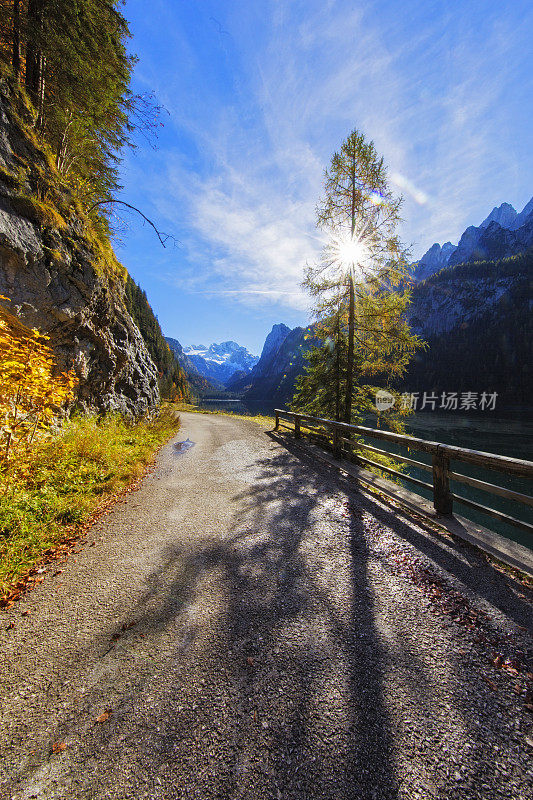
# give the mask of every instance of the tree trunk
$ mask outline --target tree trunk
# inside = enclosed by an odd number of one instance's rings
[[[353,397],[354,352],[355,328],[355,300],[354,277],[353,270],[356,264],[353,264],[349,275],[349,305],[348,338],[347,370],[346,381],[346,389],[344,421],[351,424],[351,413]],[[355,174],[356,164],[354,151],[352,155],[352,164],[351,181],[352,185],[351,200],[351,235],[353,239],[355,231],[356,207],[356,193]]]
[[[44,109],[45,87],[46,57],[41,50],[39,61],[39,79],[37,101],[38,118],[36,124],[37,128],[42,128],[44,124]]]
[[[340,310],[337,317],[336,340],[336,385],[335,408],[335,421],[341,421],[341,356],[340,349],[341,345],[340,328]]]
[[[347,364],[346,387],[344,422],[351,423],[351,413],[353,397],[354,352],[355,324],[355,295],[353,273],[352,271],[349,276],[349,309],[348,332],[348,347]]]
[[[41,49],[41,39],[43,20],[43,0],[28,0],[27,21],[26,69],[25,84],[31,99],[38,111],[39,118],[38,123],[42,117],[42,108],[44,96],[44,72],[45,58]]]
[[[20,0],[14,0],[13,7],[13,39],[12,62],[12,67],[17,85],[19,85],[20,81],[21,55],[20,28]]]

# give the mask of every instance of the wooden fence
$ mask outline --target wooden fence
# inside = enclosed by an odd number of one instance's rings
[[[420,487],[424,487],[432,493],[434,510],[440,515],[452,516],[454,501],[533,534],[533,524],[452,492],[450,486],[451,480],[527,506],[533,506],[533,497],[456,471],[449,466],[451,461],[470,464],[497,472],[522,478],[533,479],[533,462],[525,460],[463,448],[378,429],[344,423],[275,408],[276,427],[290,427],[280,422],[280,418],[292,421],[294,428],[294,435],[298,440],[302,435],[302,424],[313,434],[327,439],[336,458],[340,459],[344,455]],[[377,453],[431,473],[432,482],[424,481],[367,457],[368,453]],[[415,451],[428,454],[431,458],[431,465],[415,459],[370,445],[361,441],[361,437],[397,444]]]

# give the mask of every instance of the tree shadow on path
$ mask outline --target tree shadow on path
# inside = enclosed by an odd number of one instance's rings
[[[195,679],[201,688],[188,687],[197,713],[181,712],[179,725],[170,698],[160,712],[163,729],[149,751],[160,754],[162,772],[171,775],[170,761],[181,772],[185,797],[256,798],[359,798],[363,800],[393,800],[398,796],[382,682],[386,655],[374,621],[373,595],[368,578],[368,551],[359,515],[343,511],[347,495],[329,477],[282,449],[275,456],[254,461],[256,479],[234,498],[237,516],[228,537],[213,539],[191,555],[180,576],[191,574],[196,582],[211,574],[223,608],[203,650],[195,654]],[[169,603],[163,600],[165,624],[169,624]],[[185,590],[182,585],[168,588],[168,596]],[[199,720],[204,727],[203,740],[198,742]],[[197,768],[207,758],[207,768]],[[213,695],[213,679],[216,683],[216,699]]]

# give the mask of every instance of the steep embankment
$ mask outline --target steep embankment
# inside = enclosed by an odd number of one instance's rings
[[[484,261],[448,267],[415,286],[407,317],[412,329],[428,342],[429,348],[415,357],[403,384],[411,391],[497,391],[506,401],[530,403],[533,386],[533,315],[533,252],[498,261]]]
[[[114,255],[104,226],[96,220],[90,220],[56,172],[53,159],[34,135],[33,114],[22,95],[4,78],[0,78],[0,293],[11,300],[10,307],[23,322],[49,335],[61,369],[74,368],[79,379],[79,403],[82,408],[93,408],[103,411],[115,410],[132,415],[142,414],[155,408],[159,401],[158,370],[139,331],[127,310],[125,299],[125,271]]]

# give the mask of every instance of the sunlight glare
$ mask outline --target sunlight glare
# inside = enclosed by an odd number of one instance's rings
[[[384,204],[385,200],[383,196],[377,191],[373,191],[369,196],[369,199],[372,204],[376,206],[380,206],[380,205]]]
[[[337,260],[342,265],[347,268],[356,266],[360,266],[364,263],[368,256],[368,252],[366,246],[357,237],[348,236],[338,239],[335,247]]]

